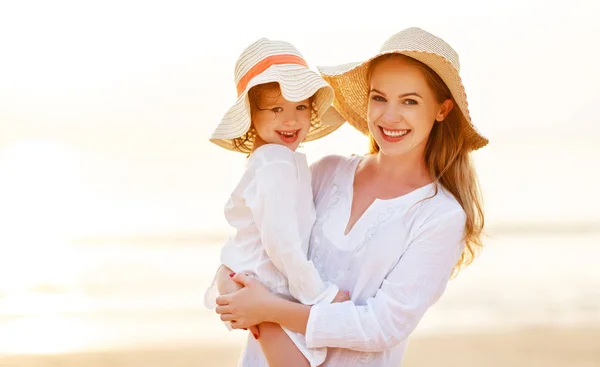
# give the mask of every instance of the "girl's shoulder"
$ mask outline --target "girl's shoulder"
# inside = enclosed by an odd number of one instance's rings
[[[288,163],[297,167],[300,164],[307,165],[305,155],[301,153],[290,150],[288,147],[277,144],[266,144],[261,146],[251,153],[247,162],[247,166],[255,169],[260,168],[273,163]]]

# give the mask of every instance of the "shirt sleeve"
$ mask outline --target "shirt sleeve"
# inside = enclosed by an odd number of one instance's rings
[[[270,161],[257,169],[252,185],[248,193],[246,202],[260,231],[263,247],[274,265],[288,280],[290,294],[302,303],[311,305],[323,302],[330,303],[339,291],[338,287],[331,283],[327,283],[322,280],[312,261],[308,260],[307,255],[304,249],[309,247],[303,241],[309,242],[310,233],[302,234],[298,224],[298,217],[305,215],[311,215],[311,213],[301,213],[297,204],[298,200],[312,200],[312,197],[300,197],[298,187],[298,169],[293,158]]]
[[[374,297],[367,299],[365,305],[356,305],[351,302],[315,305],[311,309],[306,332],[307,347],[335,347],[367,352],[378,352],[386,350],[405,340],[413,331],[429,307],[437,301],[445,289],[453,268],[457,262],[464,246],[465,213],[460,209],[426,222],[421,228],[397,263],[384,280]]]

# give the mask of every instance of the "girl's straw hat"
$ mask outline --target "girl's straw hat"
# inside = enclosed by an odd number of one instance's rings
[[[235,71],[235,80],[238,98],[234,104],[227,112],[211,136],[210,141],[230,150],[234,150],[233,139],[241,137],[247,133],[251,125],[251,116],[248,92],[253,86],[274,82],[278,83],[283,97],[287,100],[293,102],[302,101],[314,95],[314,106],[320,123],[313,124],[305,140],[314,140],[333,132],[346,121],[331,106],[334,96],[333,88],[317,73],[309,69],[307,64],[300,52],[288,42],[271,40],[263,38],[255,42],[245,49],[236,62]]]
[[[468,149],[473,150],[479,149],[487,144],[488,140],[478,132],[472,121],[469,113],[466,93],[459,74],[460,67],[458,55],[453,48],[441,39],[419,28],[409,28],[394,35],[385,42],[378,53],[366,61],[331,67],[318,67],[323,77],[333,88],[335,92],[334,106],[349,123],[365,135],[369,133],[368,125],[366,120],[369,88],[368,81],[368,71],[370,62],[376,58],[388,54],[402,54],[417,60],[428,66],[437,73],[448,87],[460,111],[460,120],[466,135]]]

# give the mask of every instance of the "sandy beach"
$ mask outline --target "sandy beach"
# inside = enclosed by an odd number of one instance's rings
[[[418,336],[411,339],[404,362],[403,367],[459,366],[466,367],[525,367],[543,366],[548,367],[600,367],[600,328],[531,328],[511,332]],[[118,350],[60,355],[17,355],[0,357],[0,366],[6,367],[162,367],[235,366],[240,352],[240,344],[233,343],[229,346],[208,346],[200,344],[165,348]]]
[[[0,297],[0,367],[139,367],[236,366],[245,334],[228,332],[211,310],[205,309],[202,303],[203,287],[211,282],[220,246],[179,244],[129,245],[117,243],[99,246],[91,245],[66,248],[71,256],[68,262],[52,264],[53,283],[36,281],[15,290],[11,282],[5,285],[6,293]],[[597,270],[600,238],[597,234],[559,236],[502,236],[489,241],[486,250],[476,262],[450,283],[443,297],[427,313],[411,337],[403,366],[414,367],[452,366],[473,367],[559,367],[600,367],[600,274]],[[564,252],[565,244],[569,245],[570,251]]]

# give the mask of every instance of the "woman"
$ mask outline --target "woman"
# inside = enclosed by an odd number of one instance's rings
[[[446,42],[418,28],[409,28],[391,37],[374,57],[364,62],[320,69],[323,76],[336,91],[334,105],[352,126],[369,136],[371,149],[369,155],[348,157],[329,156],[312,165],[313,187],[317,218],[311,236],[310,256],[323,278],[351,292],[351,301],[333,304],[302,305],[274,296],[256,280],[238,273],[232,279],[245,287],[238,291],[218,298],[216,311],[236,329],[271,322],[305,335],[308,348],[329,347],[325,366],[349,366],[363,364],[374,366],[400,365],[408,337],[429,307],[439,299],[451,275],[470,263],[481,246],[480,237],[484,221],[478,183],[469,152],[487,145],[487,139],[480,135],[472,124],[467,106],[466,94],[459,75],[458,55]],[[265,365],[255,340],[250,337],[243,358],[243,366]],[[223,269],[219,281],[226,281],[227,276]]]

